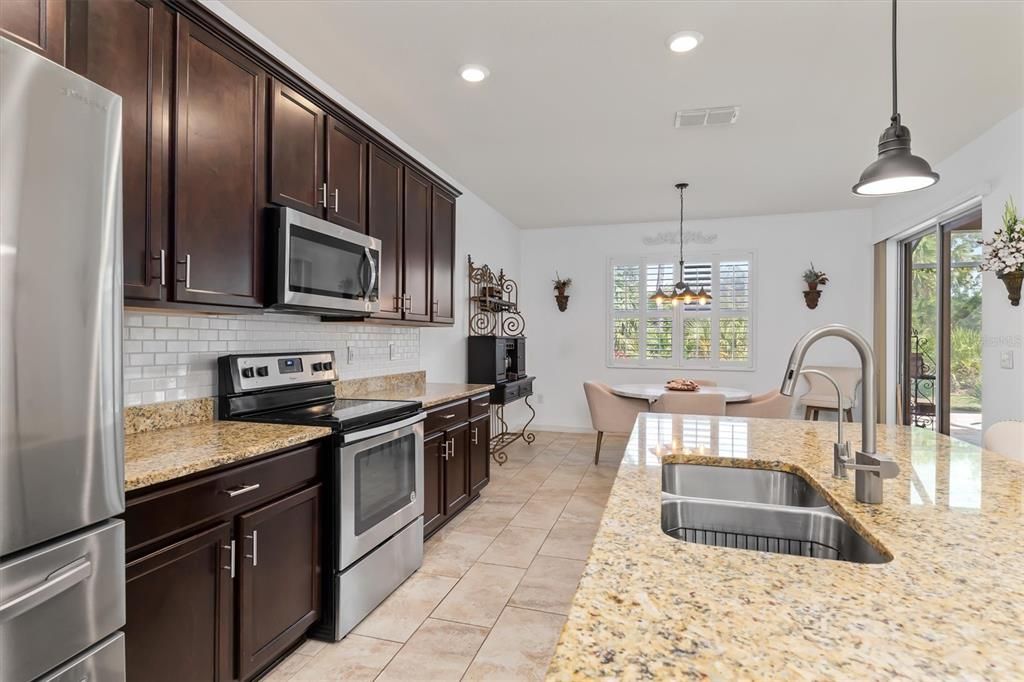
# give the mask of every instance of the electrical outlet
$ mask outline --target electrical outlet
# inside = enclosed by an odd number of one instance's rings
[[[396,360],[396,353],[395,346],[394,342],[388,342],[389,354],[389,360],[392,361]]]
[[[1003,369],[1013,369],[1014,365],[1013,351],[1010,350],[1000,352],[1000,367]]]
[[[347,364],[352,365],[355,359],[355,348],[349,344],[347,347]]]

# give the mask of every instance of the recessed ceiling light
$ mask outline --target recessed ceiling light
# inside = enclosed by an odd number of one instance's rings
[[[699,32],[691,30],[684,30],[676,33],[670,36],[666,42],[667,45],[670,50],[677,53],[689,52],[697,47],[702,43],[704,36]]]
[[[460,67],[460,74],[463,79],[468,82],[475,83],[485,80],[489,75],[489,70],[484,66],[476,64],[468,64]]]

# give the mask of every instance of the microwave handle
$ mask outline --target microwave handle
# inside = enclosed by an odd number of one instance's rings
[[[371,251],[368,247],[364,247],[364,256],[369,265],[370,273],[369,281],[364,291],[364,297],[369,298],[376,284],[377,278],[377,267],[372,255]]]

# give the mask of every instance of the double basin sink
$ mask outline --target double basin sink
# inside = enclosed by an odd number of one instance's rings
[[[687,464],[664,464],[662,468],[662,530],[668,535],[682,541],[716,546],[869,564],[885,563],[891,560],[891,556],[878,550],[843,519],[808,481],[795,474],[782,471]]]

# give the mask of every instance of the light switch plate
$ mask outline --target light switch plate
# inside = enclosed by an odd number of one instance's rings
[[[389,354],[389,360],[393,362],[396,358],[395,346],[394,342],[388,342]]]
[[[1007,350],[1000,353],[1000,367],[1003,369],[1013,369],[1014,364],[1013,351],[1011,350]]]
[[[349,344],[347,347],[347,364],[351,365],[354,361],[355,357],[355,348]]]

